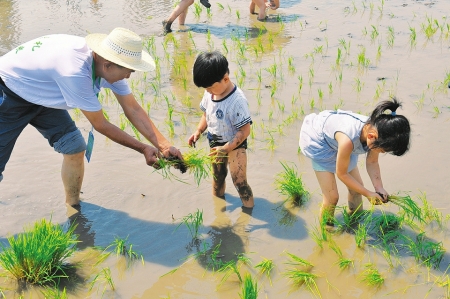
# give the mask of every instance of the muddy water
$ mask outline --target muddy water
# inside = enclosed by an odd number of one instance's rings
[[[445,1],[308,1],[282,1],[280,9],[263,25],[247,13],[248,2],[222,1],[223,11],[213,2],[211,18],[203,11],[198,19],[191,9],[185,26],[174,25],[175,33],[166,37],[159,36],[161,22],[173,5],[170,1],[0,1],[0,54],[29,39],[51,33],[69,33],[83,36],[89,32],[107,32],[118,25],[138,32],[145,39],[154,37],[155,51],[161,62],[161,85],[156,93],[151,86],[156,74],[137,74],[130,79],[134,92],[163,133],[168,135],[166,96],[174,107],[175,145],[187,151],[186,141],[199,120],[198,105],[202,92],[193,85],[190,73],[197,51],[213,48],[228,52],[233,82],[239,82],[248,98],[253,120],[254,137],[249,139],[248,179],[254,193],[256,206],[251,215],[242,213],[240,200],[229,179],[225,201],[212,197],[210,180],[203,181],[198,188],[189,174],[178,175],[189,184],[166,179],[146,166],[141,155],[117,145],[97,133],[92,161],[86,165],[81,215],[75,218],[66,210],[60,175],[61,158],[33,128],[26,128],[20,137],[0,184],[1,241],[22,231],[22,227],[44,217],[65,225],[76,222],[81,241],[76,259],[84,262],[79,274],[82,279],[68,284],[69,298],[239,298],[239,278],[234,274],[221,284],[223,273],[213,273],[207,256],[191,257],[207,248],[220,248],[219,256],[224,261],[235,260],[237,254],[246,253],[253,265],[240,267],[241,274],[252,273],[258,280],[260,298],[295,298],[312,297],[304,287],[295,290],[283,273],[290,268],[286,251],[295,254],[315,264],[311,272],[317,275],[317,285],[323,298],[424,298],[445,298],[446,290],[436,282],[438,277],[445,277],[450,258],[445,255],[438,269],[429,271],[419,264],[406,252],[401,252],[391,268],[380,250],[368,244],[362,249],[356,247],[353,234],[344,233],[333,237],[345,257],[354,260],[354,268],[341,272],[336,264],[337,256],[326,243],[322,250],[307,232],[316,227],[321,194],[309,161],[296,151],[303,113],[338,108],[369,114],[378,101],[395,94],[403,103],[402,113],[409,118],[413,129],[411,151],[403,157],[381,156],[380,163],[385,189],[392,193],[408,191],[415,200],[424,193],[430,203],[445,215],[449,213],[450,160],[447,151],[450,115],[448,90],[441,85],[450,70],[448,20],[449,3]],[[301,208],[282,204],[284,199],[274,188],[274,176],[283,169],[279,161],[294,162],[312,196],[309,202]],[[144,265],[138,262],[130,266],[121,258],[111,257],[97,268],[91,268],[95,257],[90,247],[109,245],[115,237],[126,238],[144,258]],[[193,242],[186,227],[179,226],[179,219],[199,209],[203,210],[204,224],[200,229],[200,241]],[[365,286],[360,277],[366,263],[373,263],[387,280],[380,289]],[[7,298],[41,298],[39,289],[23,289],[8,280],[0,284]],[[424,227],[427,236],[449,248],[447,228]],[[89,292],[89,283],[100,270],[110,268],[115,287],[114,291],[100,279]],[[272,259],[276,265],[270,281],[253,267],[264,258]],[[119,125],[121,112],[114,100],[105,98],[104,107],[113,123]],[[432,38],[427,39],[423,30],[431,18],[442,26]],[[73,113],[78,125],[86,137],[90,127],[85,119]],[[361,156],[360,171],[366,186],[371,185]],[[358,56],[364,49],[368,67],[358,67]],[[341,196],[340,205],[345,205],[345,186],[338,184]],[[417,31],[416,45],[411,46],[410,27]],[[340,67],[335,64],[339,47],[342,51]],[[395,206],[387,205],[383,210],[397,213]],[[414,237],[419,232],[406,228],[405,232]],[[269,71],[275,64],[277,72],[274,79]],[[293,112],[299,112],[296,120],[288,121]],[[271,135],[275,140],[274,149],[269,148]],[[198,146],[208,148],[204,139]],[[388,28],[393,28],[393,41]],[[240,35],[240,45],[234,40]],[[183,86],[183,74],[188,86]]]

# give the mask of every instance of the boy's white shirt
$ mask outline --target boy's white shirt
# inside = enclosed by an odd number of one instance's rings
[[[200,109],[205,112],[206,116],[207,128],[208,133],[218,137],[217,142],[225,143],[231,140],[242,126],[252,122],[247,100],[241,89],[236,86],[235,87],[232,92],[224,98],[218,101],[213,101],[211,94],[205,91],[200,105]]]

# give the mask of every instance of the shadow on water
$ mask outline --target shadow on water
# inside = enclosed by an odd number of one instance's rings
[[[185,24],[189,28],[185,29],[179,30],[179,32],[191,31],[196,33],[207,34],[209,29],[210,34],[222,39],[228,39],[235,36],[242,37],[257,38],[259,35],[267,33],[267,29],[261,26],[261,28],[255,27],[248,27],[230,23],[225,26],[216,26],[211,24],[201,23],[194,24]],[[295,14],[286,15],[280,14],[270,14],[264,22],[259,22],[262,26],[265,23],[289,23],[294,22],[300,18],[301,18],[301,15]]]
[[[182,224],[177,230],[178,222],[168,223],[163,223],[134,218],[122,211],[107,209],[88,202],[82,202],[80,211],[69,217],[67,225],[77,225],[75,231],[80,242],[76,247],[83,249],[94,246],[106,247],[112,243],[116,237],[127,239],[138,253],[142,254],[146,262],[160,264],[171,267],[179,266],[184,258],[194,250],[201,250],[201,242],[207,242],[212,249],[220,243],[221,252],[232,258],[237,254],[245,252],[245,247],[252,232],[261,229],[265,229],[276,238],[295,240],[303,239],[307,237],[305,222],[290,209],[270,202],[263,198],[255,198],[256,206],[252,212],[242,211],[240,198],[226,194],[226,201],[222,199],[215,199],[215,210],[216,220],[208,227],[201,227],[200,232],[204,236],[201,241],[193,241],[186,227]],[[240,209],[237,221],[232,222],[227,211],[234,213],[236,209]],[[255,220],[258,224],[250,224]],[[170,242],[171,246],[167,246]]]

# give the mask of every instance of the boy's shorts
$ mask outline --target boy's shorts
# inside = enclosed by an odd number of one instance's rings
[[[214,141],[215,140],[209,140],[209,144],[210,148],[216,147],[218,146],[222,146],[226,144],[228,142],[223,143]],[[247,149],[247,140],[246,138],[243,142],[234,149],[232,150],[235,150],[241,148]]]
[[[25,127],[29,124],[33,126],[47,139],[49,143],[57,152],[65,154],[73,154],[81,152],[85,150],[86,146],[84,139],[68,112],[65,110],[49,108],[28,102],[10,90],[0,78],[0,177],[2,177],[2,173],[11,155],[13,148],[18,137]]]

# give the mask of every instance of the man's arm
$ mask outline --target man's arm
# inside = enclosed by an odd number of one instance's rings
[[[103,114],[102,110],[97,111],[93,112],[89,111],[81,110],[86,117],[93,126],[95,130],[102,134],[106,136],[115,142],[127,147],[135,150],[143,154],[146,160],[147,165],[153,166],[153,165],[157,160],[158,150],[151,146],[143,143],[137,140],[106,120]]]
[[[182,156],[180,151],[171,145],[171,144],[161,133],[156,127],[144,110],[135,99],[135,98],[132,94],[124,95],[120,95],[115,93],[115,95],[124,112],[126,116],[141,134],[163,153],[165,157],[171,156],[175,156],[182,160]]]

